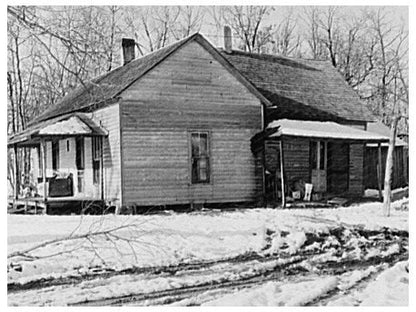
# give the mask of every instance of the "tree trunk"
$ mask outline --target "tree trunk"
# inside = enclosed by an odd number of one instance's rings
[[[397,126],[399,119],[396,115],[393,120],[391,127],[390,137],[387,155],[385,174],[384,187],[384,196],[383,211],[385,216],[390,216],[391,196],[391,180],[393,165],[393,158],[395,142],[396,138]]]

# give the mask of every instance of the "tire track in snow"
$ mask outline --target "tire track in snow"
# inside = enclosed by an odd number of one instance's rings
[[[41,289],[47,287],[65,285],[69,287],[77,287],[76,285],[86,281],[98,279],[108,279],[115,276],[124,275],[128,276],[143,275],[143,278],[151,280],[156,278],[173,276],[178,277],[187,277],[200,274],[205,282],[195,285],[178,288],[160,290],[152,292],[135,294],[91,301],[79,302],[73,305],[113,305],[146,303],[151,304],[172,303],[200,294],[219,289],[226,291],[258,285],[271,280],[281,280],[295,275],[303,276],[317,273],[310,271],[311,261],[314,257],[328,252],[331,246],[308,252],[304,249],[317,242],[323,243],[330,237],[336,237],[342,243],[338,251],[349,251],[344,245],[346,239],[344,233],[345,227],[331,229],[329,233],[306,233],[307,239],[304,245],[299,249],[297,254],[289,255],[283,251],[278,254],[264,255],[253,252],[233,257],[207,261],[201,261],[193,263],[182,263],[178,265],[156,267],[134,268],[126,270],[65,277],[56,279],[45,279],[23,284],[8,284],[9,295],[20,291]],[[346,271],[384,262],[396,261],[397,257],[407,257],[407,250],[400,249],[400,253],[388,256],[376,256],[366,261],[362,259],[345,259],[341,262],[329,261],[323,257],[316,263],[311,263],[325,274],[341,274]],[[361,229],[353,229],[353,233],[366,238],[365,246],[374,248],[385,249],[394,244],[407,245],[408,232],[396,232],[385,229],[381,231],[369,231]],[[286,264],[262,270],[260,265],[258,271],[246,274],[238,271],[242,264],[250,265],[250,261],[262,262],[265,268],[274,260],[286,258]],[[215,281],[210,278],[210,274],[216,273],[220,264],[222,265],[221,272],[233,271],[244,274],[242,278],[230,280],[224,279]],[[266,250],[271,244],[271,237],[274,232],[270,230],[268,243],[265,247]]]
[[[210,291],[222,289],[225,293],[238,289],[261,285],[269,281],[281,281],[291,276],[304,279],[305,277],[317,275],[316,272],[308,272],[302,264],[302,262],[308,262],[307,257],[302,257],[283,265],[279,265],[273,268],[258,272],[250,276],[245,276],[236,280],[214,281],[210,281],[195,285],[169,289],[145,293],[140,293],[112,298],[93,300],[70,304],[72,306],[103,306],[110,305],[114,306],[129,305],[152,305],[169,304],[203,294]],[[337,275],[359,269],[363,269],[383,263],[389,263],[393,264],[397,262],[408,258],[408,251],[403,251],[386,256],[377,256],[364,260],[358,261],[345,260],[340,262],[336,265],[330,262],[321,264],[320,267],[326,273],[323,275]],[[335,288],[310,302],[305,305],[314,305],[323,299],[332,297],[342,291],[337,288]]]

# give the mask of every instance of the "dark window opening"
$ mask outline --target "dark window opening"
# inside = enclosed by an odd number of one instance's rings
[[[59,167],[59,141],[52,141],[52,167],[53,171],[57,171]]]
[[[191,165],[192,183],[209,183],[210,179],[210,166],[209,157],[208,132],[192,132],[191,135]]]
[[[82,137],[77,137],[76,140],[76,166],[78,170],[82,170],[85,169],[85,159],[84,142],[84,138]]]
[[[38,149],[37,147],[38,163],[38,178],[43,178],[43,163],[41,150],[40,146]]]

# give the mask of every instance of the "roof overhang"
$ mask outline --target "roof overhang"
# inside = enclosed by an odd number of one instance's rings
[[[41,122],[34,126],[30,127],[19,133],[13,135],[8,138],[8,146],[16,145],[22,147],[38,146],[42,139],[46,139],[65,138],[79,136],[89,137],[100,136],[107,136],[108,132],[102,127],[98,125],[90,118],[86,114],[78,113],[72,113],[52,119]]]
[[[340,140],[353,142],[372,143],[380,143],[389,141],[389,137],[344,125],[333,122],[328,122],[296,120],[281,119],[272,122],[268,125],[267,129],[278,129],[270,134],[267,138],[298,137],[303,137],[327,140]]]

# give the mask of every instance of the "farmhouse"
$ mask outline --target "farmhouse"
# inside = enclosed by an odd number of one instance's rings
[[[85,202],[122,208],[133,207],[196,205],[207,205],[231,203],[252,203],[263,204],[267,201],[284,201],[292,197],[303,184],[312,184],[312,198],[316,200],[333,196],[362,196],[364,189],[364,156],[366,143],[380,145],[388,140],[388,136],[367,131],[368,123],[376,121],[354,92],[330,63],[242,52],[232,49],[230,36],[226,36],[225,48],[215,48],[201,35],[197,33],[169,46],[135,60],[133,40],[123,39],[124,65],[85,84],[69,94],[34,120],[26,130],[9,137],[7,146],[16,152],[19,148],[32,148],[31,175],[37,190],[22,200],[18,185],[10,202],[47,208],[49,212],[76,205],[85,208]]]

